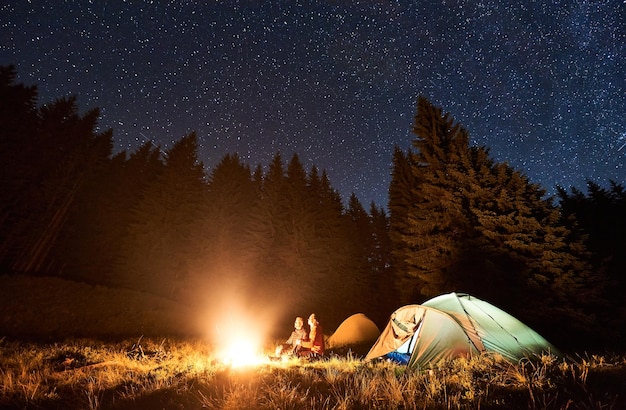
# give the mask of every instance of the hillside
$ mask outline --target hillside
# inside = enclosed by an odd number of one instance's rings
[[[197,335],[201,333],[196,314],[190,308],[161,297],[126,289],[118,289],[92,285],[51,277],[35,277],[20,275],[0,275],[0,336],[41,339],[58,339],[66,337],[98,337],[109,338],[142,336],[160,336]]]

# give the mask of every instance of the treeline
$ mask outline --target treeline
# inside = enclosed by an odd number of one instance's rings
[[[395,149],[387,212],[372,202],[366,209],[354,195],[344,201],[322,169],[305,169],[297,155],[285,160],[278,152],[269,164],[251,167],[235,154],[225,155],[207,174],[197,155],[197,137],[191,132],[165,151],[148,141],[134,152],[113,153],[112,131],[97,133],[98,110],[79,115],[74,97],[37,107],[37,88],[16,84],[14,67],[0,68],[0,117],[2,170],[0,262],[4,272],[58,276],[86,282],[141,290],[205,308],[232,298],[253,308],[281,307],[277,312],[317,312],[331,330],[350,314],[363,312],[382,326],[394,308],[452,291],[469,293],[495,304],[521,318],[560,346],[593,347],[621,346],[626,316],[622,297],[625,286],[626,196],[623,186],[613,182],[608,190],[590,183],[588,193],[559,189],[560,206],[545,198],[545,191],[507,164],[494,162],[487,148],[470,146],[468,133],[448,115],[421,96],[418,100],[413,146],[407,152]]]
[[[193,133],[183,137],[166,151],[148,141],[134,152],[113,154],[112,131],[97,133],[97,109],[79,116],[75,98],[61,99],[37,109],[37,88],[15,84],[16,72],[12,66],[0,69],[0,128],[2,132],[2,201],[0,259],[4,272],[58,276],[81,281],[150,292],[201,307],[243,304],[252,311],[275,307],[279,314],[301,314],[314,311],[332,328],[352,313],[361,312],[382,322],[395,304],[383,295],[393,293],[386,211],[372,202],[367,211],[353,194],[345,205],[324,171],[314,167],[306,171],[297,155],[286,161],[277,153],[265,172],[260,164],[252,169],[235,154],[225,156],[207,175],[197,155],[197,137]]]

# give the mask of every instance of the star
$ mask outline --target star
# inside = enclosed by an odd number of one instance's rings
[[[16,64],[20,83],[38,86],[41,103],[76,94],[81,109],[101,108],[100,129],[113,128],[117,151],[131,151],[150,140],[166,149],[192,130],[201,139],[199,155],[209,173],[224,155],[236,152],[252,166],[268,164],[277,151],[286,159],[296,152],[305,166],[326,169],[332,184],[346,200],[353,191],[364,204],[386,205],[393,147],[410,148],[413,137],[411,130],[417,96],[423,95],[450,114],[469,131],[472,144],[488,146],[495,160],[507,162],[553,194],[556,186],[583,188],[587,179],[605,186],[610,179],[624,184],[625,139],[625,4],[618,0],[593,2],[512,4],[503,1],[363,2],[335,3],[296,1],[197,4],[193,2],[48,2],[38,0],[6,4],[0,7],[0,65]]]

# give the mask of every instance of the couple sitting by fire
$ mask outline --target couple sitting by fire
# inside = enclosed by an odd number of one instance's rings
[[[277,357],[286,356],[291,356],[311,359],[323,356],[325,348],[322,329],[314,313],[309,316],[308,322],[310,330],[308,334],[303,326],[304,324],[302,317],[296,317],[294,324],[294,329],[289,338],[285,343],[277,346],[275,353]]]

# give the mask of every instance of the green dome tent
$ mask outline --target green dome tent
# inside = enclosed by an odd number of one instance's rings
[[[544,353],[559,354],[558,350],[540,335],[517,319],[491,304],[466,294],[449,293],[432,299],[421,305],[410,305],[402,307],[393,312],[387,325],[365,358],[366,361],[393,353],[405,354],[408,359],[408,366],[423,368],[442,359],[450,359],[463,356],[467,357],[488,352],[498,353],[510,361],[515,362],[526,356],[537,355]]]

